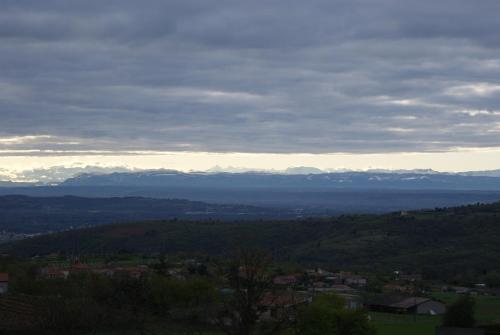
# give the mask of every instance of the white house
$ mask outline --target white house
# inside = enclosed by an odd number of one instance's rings
[[[8,293],[9,276],[8,273],[0,273],[0,295]]]

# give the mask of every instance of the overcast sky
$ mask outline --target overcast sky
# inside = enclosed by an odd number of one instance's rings
[[[143,151],[154,152],[313,154],[346,154],[351,157],[372,157],[364,154],[385,155],[396,169],[406,159],[399,153],[414,153],[428,157],[467,152],[475,155],[486,150],[491,155],[475,163],[481,168],[500,168],[500,0],[419,0],[275,1],[103,0],[1,0],[0,8],[0,164],[23,164],[27,157],[39,156],[40,163],[58,155],[58,165],[67,157],[93,157],[108,164],[121,163],[118,157],[141,156]],[[449,170],[457,170],[459,160],[449,162]],[[377,164],[365,159],[366,167]],[[414,165],[431,165],[433,160]]]

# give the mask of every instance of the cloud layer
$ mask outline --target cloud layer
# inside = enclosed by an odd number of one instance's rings
[[[352,152],[361,153],[450,151],[459,148],[499,147],[500,135],[500,2],[493,0],[474,2],[468,0],[416,1],[384,0],[314,1],[292,0],[272,1],[173,1],[89,0],[85,1],[49,0],[5,0],[0,3],[0,154],[22,154],[24,150],[48,150],[52,152],[162,150],[167,151],[314,153]]]

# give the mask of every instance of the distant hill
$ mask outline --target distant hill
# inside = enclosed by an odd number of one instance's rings
[[[425,190],[403,190],[383,189],[379,190],[347,189],[318,190],[310,189],[296,189],[254,188],[232,188],[198,187],[194,185],[173,187],[151,186],[48,186],[14,188],[0,188],[0,195],[20,194],[35,197],[58,197],[69,195],[84,197],[141,197],[171,199],[184,199],[216,204],[229,204],[238,205],[243,204],[271,209],[276,208],[282,208],[305,215],[327,215],[365,213],[384,213],[394,211],[441,207],[449,207],[480,202],[485,203],[500,201],[500,191]]]
[[[0,251],[22,256],[42,255],[57,252],[73,254],[124,252],[135,252],[199,253],[217,256],[227,255],[239,247],[257,247],[269,250],[279,260],[300,262],[312,265],[327,265],[338,269],[369,270],[394,270],[421,271],[428,277],[451,276],[500,268],[500,203],[489,205],[473,205],[454,208],[379,215],[354,215],[317,219],[309,219],[285,221],[223,222],[191,222],[179,220],[134,223],[105,226],[38,237],[1,246]]]
[[[216,205],[193,201],[173,199],[156,199],[136,197],[104,198],[87,198],[71,196],[55,197],[30,197],[18,195],[0,196],[0,230],[19,233],[39,233],[120,222],[127,222],[141,220],[180,218],[198,220],[212,219],[233,220],[243,219],[293,217],[293,213],[280,210],[241,205]]]
[[[9,181],[4,181],[0,180],[0,187],[6,187],[10,188],[15,187],[27,187],[34,186],[34,184],[32,183],[15,182]]]
[[[339,172],[325,173],[306,167],[299,167],[288,170],[290,174],[259,172],[231,173],[185,173],[172,170],[168,170],[103,173],[88,173],[66,180],[58,185],[29,187],[0,187],[0,195],[18,194],[41,197],[58,197],[69,195],[84,197],[140,197],[170,199],[184,199],[215,204],[245,205],[266,208],[281,208],[306,216],[329,215],[352,213],[384,213],[392,211],[455,206],[479,202],[488,203],[500,200],[500,177],[474,176],[441,173],[431,170],[395,171]],[[275,217],[274,213],[266,211],[262,217],[267,219]],[[158,217],[148,217],[133,217],[139,219]]]
[[[496,177],[500,177],[500,169],[496,170],[492,170],[480,171],[473,171],[460,173],[461,175],[468,176],[481,176]]]
[[[355,172],[319,173],[299,174],[299,172],[310,168],[297,168],[296,173],[288,174],[262,173],[249,172],[245,173],[184,173],[172,170],[133,172],[123,172],[107,174],[84,174],[67,180],[61,183],[60,186],[124,186],[147,187],[191,187],[229,189],[248,189],[271,188],[277,191],[282,190],[351,190],[356,189],[371,190],[375,189],[424,190],[500,190],[500,178],[492,176],[482,176],[438,173],[402,172],[391,173],[383,172]]]

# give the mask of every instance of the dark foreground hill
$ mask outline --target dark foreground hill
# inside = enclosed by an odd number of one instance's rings
[[[0,230],[18,233],[39,233],[120,222],[128,222],[142,220],[152,220],[176,218],[181,218],[193,220],[218,219],[227,220],[265,218],[288,218],[293,217],[294,213],[274,209],[240,205],[217,205],[194,201],[171,199],[156,199],[137,197],[89,198],[71,196],[53,197],[32,197],[16,195],[0,196]]]
[[[38,237],[1,246],[0,251],[21,256],[41,255],[58,252],[68,254],[90,254],[120,252],[145,253],[165,252],[170,253],[197,253],[218,256],[228,255],[238,248],[247,247],[268,249],[279,260],[331,266],[341,269],[394,270],[422,271],[428,276],[439,276],[448,278],[454,274],[475,273],[500,268],[500,203],[489,205],[475,205],[429,211],[422,211],[381,215],[355,215],[334,217],[326,219],[310,219],[287,221],[223,222],[193,222],[176,220],[153,222],[144,222],[105,226]]]

